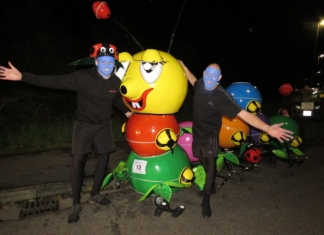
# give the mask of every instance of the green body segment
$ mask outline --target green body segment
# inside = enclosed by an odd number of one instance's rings
[[[292,131],[294,137],[299,135],[299,127],[295,120],[289,117],[278,115],[277,115],[269,118],[270,125],[276,124],[283,123],[282,128]]]
[[[178,183],[182,172],[186,167],[191,167],[189,159],[185,151],[177,144],[173,150],[173,152],[169,151],[163,154],[157,156],[145,157],[141,157],[132,151],[128,157],[126,164],[126,168],[129,170],[128,182],[136,192],[143,194],[147,192],[152,186],[163,183],[169,181],[173,182]],[[178,191],[182,188],[172,188],[172,192]]]

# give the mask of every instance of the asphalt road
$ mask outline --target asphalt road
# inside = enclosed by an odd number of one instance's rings
[[[79,222],[75,224],[67,224],[67,218],[71,209],[45,213],[18,221],[5,221],[0,223],[0,234],[12,235],[29,234],[48,234],[52,235],[73,234],[89,234],[140,235],[153,234],[157,235],[178,234],[189,235],[193,234],[248,235],[272,234],[295,235],[312,235],[324,233],[324,205],[323,201],[324,195],[324,147],[322,141],[318,139],[324,135],[318,128],[324,124],[319,123],[312,127],[313,133],[306,131],[305,143],[306,147],[304,153],[309,158],[300,166],[295,165],[290,168],[287,163],[279,161],[274,165],[270,164],[265,160],[261,161],[253,170],[233,175],[222,188],[218,188],[217,194],[212,196],[211,203],[213,214],[209,219],[202,218],[200,204],[202,200],[195,195],[198,189],[195,185],[188,189],[184,189],[172,195],[170,205],[172,209],[179,205],[184,205],[185,209],[181,215],[175,218],[168,212],[163,212],[160,217],[154,216],[155,206],[152,202],[152,198],[148,198],[142,202],[137,202],[141,195],[130,188],[115,191],[107,196],[114,202],[110,206],[92,205],[84,202]],[[219,186],[222,182],[222,178],[216,180]],[[310,122],[305,126],[310,128]]]

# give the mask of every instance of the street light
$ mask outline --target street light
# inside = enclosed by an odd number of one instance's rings
[[[319,67],[319,64],[320,58],[324,58],[324,54],[320,54],[317,58],[317,65],[316,70],[315,81],[317,86],[319,87],[320,85],[320,80],[321,80],[318,76],[322,75],[321,74],[321,71]]]
[[[320,54],[317,58],[317,65],[316,69],[317,67],[316,71],[318,71],[319,62],[320,58],[323,58],[324,56],[324,54]]]
[[[314,68],[314,73],[315,74],[310,77],[314,78],[312,77],[315,76],[315,80],[316,79],[317,69],[319,58],[318,56],[318,59],[316,55],[317,55],[317,48],[318,40],[319,30],[320,26],[323,26],[324,24],[324,20],[320,21],[317,25],[316,38],[314,52],[314,60],[317,58],[317,62],[315,61],[314,62],[314,67],[316,64],[315,70]]]

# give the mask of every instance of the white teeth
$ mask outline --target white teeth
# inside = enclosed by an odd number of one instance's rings
[[[140,108],[140,107],[139,103],[135,102],[137,103],[133,102],[132,103],[132,107],[135,108]]]

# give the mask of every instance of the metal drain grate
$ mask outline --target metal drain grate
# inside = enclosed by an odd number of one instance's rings
[[[33,201],[25,202],[23,206],[20,211],[20,218],[24,218],[33,216],[38,215],[42,213],[49,212],[58,211],[59,209],[59,200],[57,199],[50,198],[46,199],[40,199]]]

